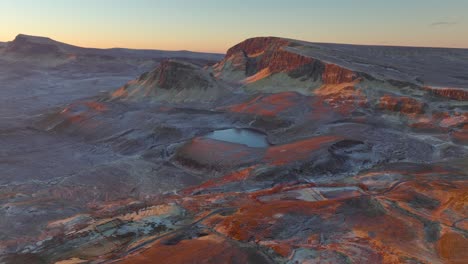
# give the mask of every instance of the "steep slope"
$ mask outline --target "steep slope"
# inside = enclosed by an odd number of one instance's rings
[[[315,43],[300,41],[294,41],[298,45],[295,47],[289,47],[288,50],[341,66],[359,72],[364,72],[378,79],[403,81],[421,85],[443,87],[468,87],[468,78],[464,69],[468,64],[468,49],[441,48],[408,47],[388,46],[380,46],[358,45],[319,43]]]
[[[13,41],[7,43],[4,52],[13,54],[18,55],[28,56],[47,55],[59,55],[67,53],[72,53],[80,48],[74,46],[59,42],[46,37],[32,36],[25,35],[19,33]]]
[[[424,48],[346,45],[313,43],[273,37],[260,37],[246,40],[229,49],[224,59],[210,69],[216,78],[220,79],[251,93],[281,93],[274,98],[287,98],[293,90],[307,96],[314,96],[332,107],[336,112],[349,113],[357,109],[399,116],[399,121],[413,123],[415,127],[426,126],[418,123],[422,120],[434,120],[434,125],[439,123],[437,116],[445,115],[450,128],[459,132],[459,128],[467,118],[466,106],[463,102],[467,100],[468,86],[461,67],[468,67],[468,50],[460,49],[440,49]],[[263,101],[271,101],[266,98],[261,100],[254,99],[227,108],[236,112],[245,112],[249,109],[265,108]],[[291,104],[282,106],[279,100],[275,99],[275,109],[291,109]],[[453,84],[460,85],[460,88],[444,88],[427,86],[435,83],[447,87]],[[257,113],[272,113],[268,110]],[[433,67],[434,63],[442,67]],[[451,101],[448,105],[445,100]],[[453,124],[447,120],[452,120]]]
[[[112,99],[125,99],[134,100],[145,99],[158,101],[181,102],[188,102],[192,101],[205,102],[213,101],[227,94],[229,90],[225,85],[217,80],[210,74],[205,71],[201,68],[191,63],[174,60],[165,60],[157,68],[150,72],[143,74],[139,78],[128,83],[116,91],[111,95]]]
[[[295,43],[285,39],[270,37],[249,39],[229,49],[224,60],[213,66],[214,75],[218,78],[226,80],[230,82],[236,82],[241,84],[248,90],[269,92],[290,91],[299,91],[306,94],[323,85],[332,84],[351,83],[359,78],[359,74],[342,67],[317,60],[312,57],[304,56],[287,50],[287,47],[293,46]]]
[[[381,90],[399,95],[408,94],[412,96],[419,96],[426,93],[422,88],[427,86],[442,87],[457,87],[462,89],[468,87],[468,77],[463,69],[468,66],[468,49],[445,49],[346,45],[315,43],[272,37],[261,37],[246,40],[229,49],[224,59],[212,67],[212,71],[216,77],[241,86],[248,91],[255,92],[261,91],[267,92],[297,91],[307,95],[312,94],[349,93],[351,87],[361,90],[368,96],[382,96]],[[459,96],[460,91],[454,91],[450,97]],[[431,95],[442,95],[438,91]]]
[[[419,48],[415,47],[395,47],[315,43],[272,37],[261,37],[246,40],[229,49],[224,60],[215,66],[213,70],[218,77],[230,80],[247,82],[257,80],[281,72],[286,73],[290,77],[311,77],[315,81],[326,72],[325,65],[335,65],[334,74],[337,78],[335,82],[351,73],[364,73],[380,80],[393,80],[412,83],[416,85],[468,88],[468,78],[464,69],[468,64],[468,49]],[[336,71],[336,65],[345,72]],[[325,82],[332,80],[323,78]],[[255,74],[260,74],[254,79]],[[246,80],[247,76],[252,78]]]

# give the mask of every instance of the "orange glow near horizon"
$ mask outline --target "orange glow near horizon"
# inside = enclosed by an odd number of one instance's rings
[[[362,4],[333,0],[327,2],[312,0],[291,0],[287,2],[271,0],[240,0],[232,2],[209,0],[192,1],[174,0],[103,0],[99,1],[87,0],[77,1],[69,0],[53,1],[14,0],[0,2],[0,24],[5,25],[0,34],[0,41],[10,41],[19,33],[38,36],[44,36],[70,44],[84,47],[107,48],[118,47],[140,49],[185,50],[224,53],[230,47],[250,37],[265,36],[275,36],[317,42],[382,45],[441,47],[468,48],[467,20],[463,18],[468,7],[468,2],[464,3],[454,0],[448,0],[442,3],[430,0],[423,5],[410,1],[396,0],[391,2],[375,1],[366,1]]]
[[[106,40],[88,39],[81,39],[76,37],[63,37],[44,34],[18,33],[6,34],[0,33],[0,42],[5,42],[12,41],[18,34],[22,34],[36,36],[47,37],[60,42],[81,47],[92,48],[102,48],[100,49],[115,48],[144,49],[155,50],[166,50],[170,51],[187,50],[197,52],[224,53],[232,46],[250,37],[265,36],[269,35],[246,36],[238,39],[239,40],[232,40],[226,43],[219,41],[210,43],[193,41],[194,42],[180,41],[168,39],[164,40],[147,42],[149,41],[120,40],[114,41],[110,39]],[[448,48],[467,48],[468,46],[463,43],[459,43],[458,45],[451,45],[445,42],[435,43],[431,45],[425,45],[418,42],[379,42],[375,43],[371,41],[366,42],[366,41],[327,41],[309,40],[292,37],[285,37],[288,38],[302,40],[313,42],[336,43],[348,44],[365,45],[404,46],[425,47]],[[278,37],[284,37],[282,36],[275,35]]]

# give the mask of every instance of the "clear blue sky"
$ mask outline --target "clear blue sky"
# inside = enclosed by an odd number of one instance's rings
[[[374,0],[246,0],[60,0],[0,0],[0,41],[7,41],[12,39],[19,33],[48,36],[61,41],[83,46],[145,48],[178,50],[180,49],[223,52],[232,45],[250,37],[272,35],[318,42],[329,42],[367,44],[461,47],[468,47],[468,0],[448,0],[444,1],[424,0],[396,0],[390,1]]]

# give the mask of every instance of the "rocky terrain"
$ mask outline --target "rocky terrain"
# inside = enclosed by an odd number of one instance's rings
[[[146,99],[151,100],[171,102],[188,102],[192,101],[201,102],[209,102],[227,96],[229,90],[228,86],[219,81],[211,74],[205,71],[199,66],[186,62],[174,60],[166,60],[157,68],[152,71],[142,75],[137,80],[128,83],[113,93],[112,96],[114,99],[121,100],[125,99],[137,101]]]
[[[115,76],[128,79],[116,85],[96,71],[87,91],[75,96],[69,91],[82,88],[83,77],[60,76],[50,88],[47,98],[62,89],[67,99],[59,105],[60,96],[44,105],[41,98],[9,97],[10,104],[39,101],[22,111],[23,118],[2,122],[0,166],[4,176],[0,179],[0,260],[5,263],[466,263],[468,238],[468,77],[465,70],[468,66],[468,50],[350,45],[314,43],[271,37],[260,37],[246,40],[229,49],[224,57],[213,63],[214,55],[190,54],[163,61],[141,62],[148,58],[147,52],[126,52],[118,60],[132,65],[126,75],[116,71]],[[75,47],[34,38],[32,47],[19,38],[0,47],[10,61],[20,51],[30,64],[38,56],[47,56],[55,65],[40,65],[45,73],[69,71],[71,63],[64,53],[73,53],[90,65],[105,63],[103,56],[95,60],[92,50],[73,52]],[[33,79],[12,80],[7,89],[17,89]],[[105,56],[112,56],[116,50],[105,50]],[[98,93],[100,82],[108,88]],[[140,70],[140,77],[128,76]],[[25,91],[37,91],[34,85]]]

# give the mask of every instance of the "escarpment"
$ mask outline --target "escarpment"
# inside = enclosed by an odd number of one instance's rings
[[[350,83],[360,78],[358,73],[346,68],[295,52],[294,49],[299,44],[290,40],[272,37],[263,37],[259,38],[248,39],[240,43],[229,49],[224,59],[220,62],[212,67],[212,71],[217,78],[231,82],[243,84],[246,88],[255,90],[258,85],[274,87],[271,91],[298,91],[308,93],[312,90],[323,85]]]
[[[352,82],[358,78],[358,74],[348,69],[332,64],[326,64],[324,70],[322,74],[322,79],[324,84],[338,84],[343,83]]]
[[[346,112],[357,107],[370,106],[375,110],[383,111],[388,114],[419,115],[430,115],[436,109],[428,102],[428,98],[435,98],[462,101],[468,100],[468,91],[463,89],[447,88],[432,88],[420,86],[425,82],[424,77],[418,78],[418,82],[414,82],[408,77],[414,71],[406,71],[410,65],[393,66],[393,62],[386,58],[379,64],[375,64],[373,56],[382,57],[385,53],[380,54],[380,48],[372,49],[368,47],[360,46],[311,43],[274,37],[259,37],[245,40],[229,49],[224,59],[209,69],[215,78],[221,81],[236,85],[240,91],[246,91],[250,93],[280,93],[297,92],[303,95],[320,97],[326,103]],[[397,62],[401,61],[399,50],[413,51],[404,49],[392,48],[390,52]],[[367,49],[373,52],[367,54]]]
[[[395,97],[388,95],[384,95],[386,96],[381,97],[379,103],[379,109],[395,112],[399,112],[405,114],[423,114],[426,106],[425,104],[415,99],[407,97]]]
[[[430,87],[426,88],[431,94],[436,96],[460,101],[468,101],[468,90],[453,88],[428,88]]]

